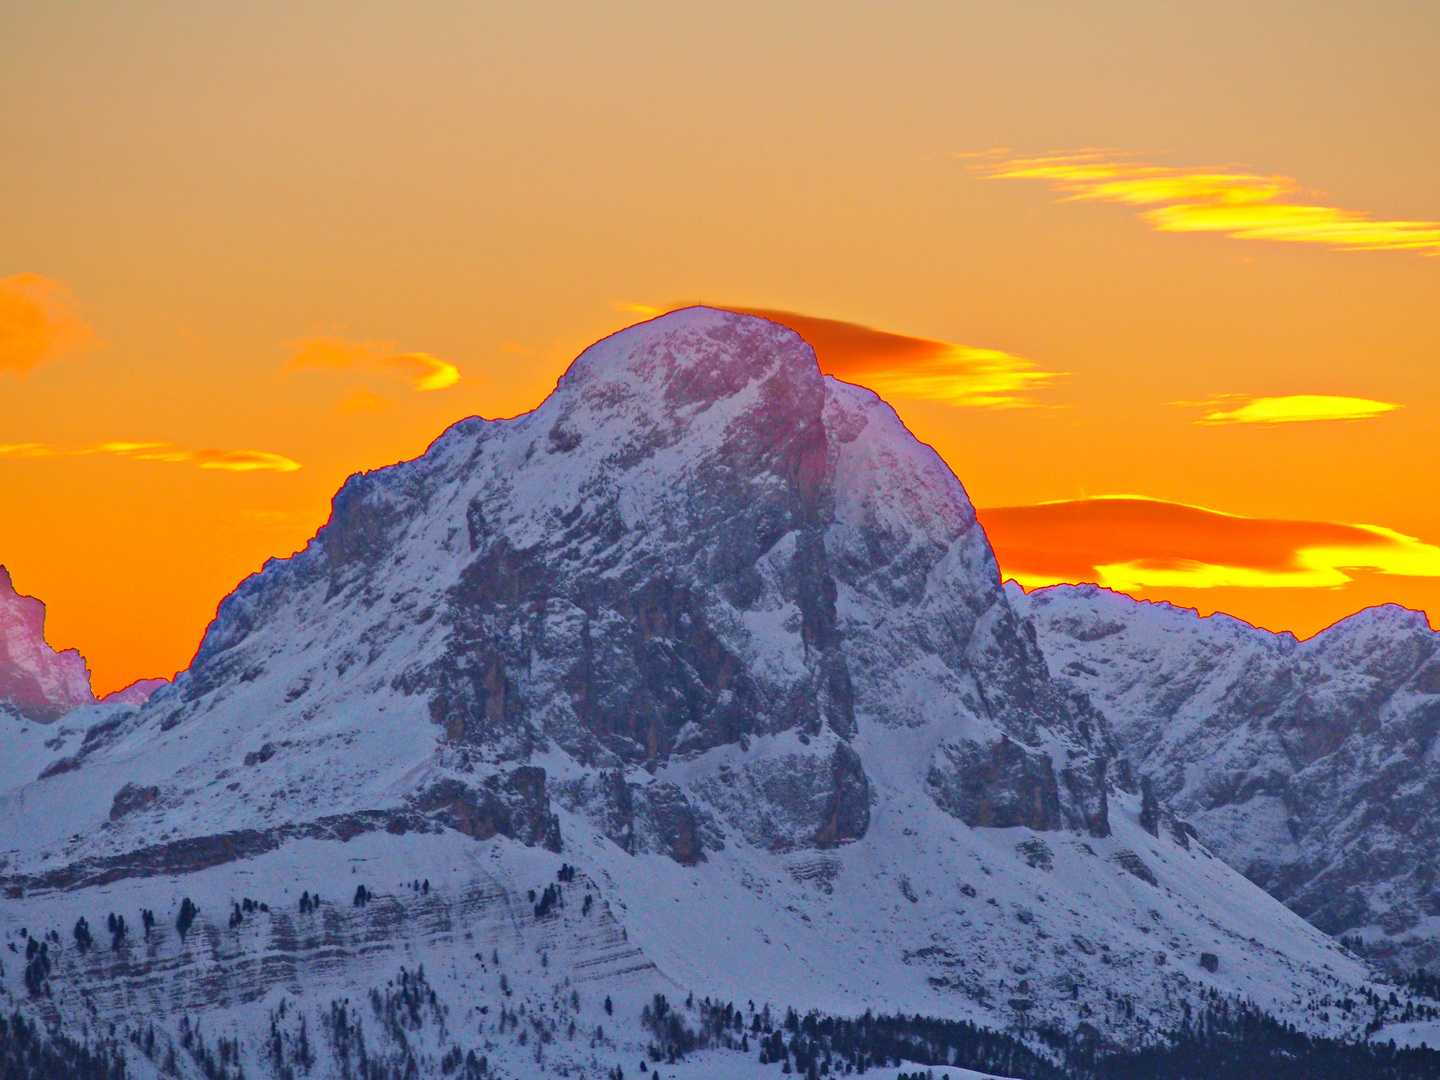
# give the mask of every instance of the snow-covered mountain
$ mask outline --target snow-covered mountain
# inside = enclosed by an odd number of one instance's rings
[[[83,658],[77,650],[55,651],[44,638],[45,606],[39,599],[17,593],[8,570],[0,564],[0,712],[41,722],[55,719],[74,708],[94,703],[89,671]]]
[[[1303,642],[1288,633],[1273,634],[1222,614],[1201,619],[1194,610],[1141,601],[1094,586],[1055,586],[1024,595],[1013,583],[1007,587],[1015,607],[1032,619],[1051,670],[1103,710],[1137,773],[1152,781],[1155,794],[1187,818],[1210,848],[1325,932],[1363,941],[1363,952],[1405,973],[1440,960],[1440,888],[1434,856],[1440,823],[1440,638],[1422,614],[1392,605],[1363,610]]]
[[[170,680],[162,678],[141,678],[118,690],[110,692],[101,700],[105,703],[139,705],[144,704],[159,689],[170,684]]]
[[[811,350],[793,333],[767,321],[697,307],[628,329],[586,350],[537,410],[509,421],[462,420],[416,461],[350,478],[327,524],[301,554],[271,562],[223,602],[191,668],[140,706],[104,705],[68,717],[42,739],[5,728],[6,754],[25,768],[0,793],[4,938],[27,958],[5,965],[5,991],[81,1041],[117,1040],[136,1076],[160,1070],[245,1076],[417,1074],[615,1076],[653,1047],[682,1048],[691,1030],[707,1034],[711,1057],[666,1066],[667,1076],[778,1076],[808,1052],[779,1021],[785,1007],[837,1017],[905,1013],[1005,1032],[1004,1067],[1038,1077],[1070,1046],[1131,1047],[1179,1028],[1206,1003],[1239,998],[1306,1032],[1354,1036],[1393,1006],[1365,963],[1240,875],[1177,824],[1152,835],[1116,761],[1113,733],[1085,694],[1052,677],[1029,623],[1017,616],[961,484],[874,393],[821,376]],[[843,1061],[832,1030],[824,1060]]]

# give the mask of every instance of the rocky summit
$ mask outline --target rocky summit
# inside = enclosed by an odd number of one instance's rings
[[[88,669],[78,650],[55,651],[46,641],[44,634],[46,612],[44,604],[34,597],[21,595],[15,590],[9,571],[0,564],[0,716],[7,712],[16,717],[41,721],[53,721],[76,707],[95,703]]]
[[[1009,596],[962,485],[874,393],[820,375],[812,350],[793,332],[758,318],[694,307],[630,328],[587,349],[537,410],[507,421],[461,420],[416,460],[349,479],[306,550],[266,566],[223,601],[189,670],[141,704],[93,705],[44,728],[12,722],[0,812],[4,991],[58,1068],[85,1055],[136,1076],[619,1076],[652,1068],[677,1077],[817,1075],[914,1061],[1029,1077],[1099,1075],[1100,1064],[1179,1037],[1197,1017],[1245,1016],[1296,1039],[1408,1038],[1429,1008],[1231,867],[1209,819],[1192,826],[1140,785],[1131,715],[1114,731],[1088,686],[1052,669],[1021,596]]]

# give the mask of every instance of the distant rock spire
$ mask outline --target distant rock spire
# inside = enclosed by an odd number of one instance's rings
[[[8,569],[0,564],[0,709],[7,707],[27,719],[43,722],[53,721],[73,708],[95,702],[86,661],[75,648],[57,652],[44,639],[46,608],[41,600],[17,593]]]

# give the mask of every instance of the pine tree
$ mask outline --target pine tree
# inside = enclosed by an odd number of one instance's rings
[[[1153,790],[1153,784],[1149,777],[1141,777],[1141,784],[1142,804],[1141,808],[1140,821],[1141,826],[1154,836],[1159,837],[1160,807]]]

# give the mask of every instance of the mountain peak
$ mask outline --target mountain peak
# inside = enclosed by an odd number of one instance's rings
[[[759,317],[702,306],[695,306],[674,311],[621,330],[589,347],[573,362],[560,385],[624,378],[634,384],[652,384],[677,403],[710,400],[739,392],[751,381],[781,374],[818,383],[821,376],[813,350],[795,331]]]
[[[76,707],[94,703],[88,667],[77,650],[56,651],[44,639],[46,611],[43,601],[16,592],[9,570],[0,564],[0,708],[8,706],[25,718],[43,722],[53,720]]]

